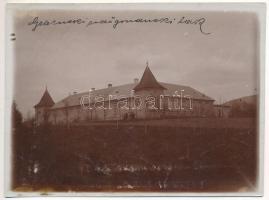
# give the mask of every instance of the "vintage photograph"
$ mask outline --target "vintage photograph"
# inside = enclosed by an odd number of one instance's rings
[[[256,194],[260,191],[261,141],[260,117],[263,110],[261,106],[261,68],[260,64],[261,24],[259,10],[242,11],[219,5],[214,11],[214,4],[189,5],[179,4],[87,4],[81,5],[61,4],[13,4],[7,6],[8,20],[8,47],[10,51],[9,82],[11,86],[10,99],[10,134],[10,191],[14,194],[37,192],[41,195],[49,195],[56,192],[93,193],[105,192],[109,193],[118,192],[124,194],[136,193],[145,194],[187,194],[215,193]],[[256,4],[248,4],[247,8],[255,8]]]

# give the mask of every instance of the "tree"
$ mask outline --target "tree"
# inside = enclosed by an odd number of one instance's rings
[[[12,126],[15,128],[16,128],[20,127],[22,123],[22,118],[23,120],[21,112],[17,109],[17,103],[16,105],[15,101],[13,101],[12,106],[12,124],[13,122]]]

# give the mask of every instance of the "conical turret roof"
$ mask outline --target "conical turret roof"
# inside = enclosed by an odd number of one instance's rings
[[[159,83],[156,79],[148,66],[147,66],[139,83],[134,88],[135,92],[136,91],[144,89],[159,89],[166,90],[166,88]]]
[[[55,104],[47,89],[47,87],[41,99],[38,104],[37,104],[33,107],[49,107],[54,105]]]

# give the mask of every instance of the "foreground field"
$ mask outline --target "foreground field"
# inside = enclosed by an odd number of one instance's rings
[[[46,187],[50,191],[153,191],[158,192],[162,191],[171,192],[250,191],[255,189],[257,164],[256,160],[257,146],[257,133],[254,119],[234,119],[222,121],[218,119],[196,119],[195,123],[186,120],[185,124],[169,120],[165,123],[161,121],[147,121],[118,123],[116,122],[96,123],[64,127],[57,127],[49,126],[36,129],[22,127],[14,133],[14,143],[15,147],[14,156],[14,189],[18,191],[29,190],[43,191]]]

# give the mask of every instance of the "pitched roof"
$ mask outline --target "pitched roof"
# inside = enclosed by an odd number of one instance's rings
[[[37,104],[33,107],[49,107],[54,105],[55,104],[47,89],[47,87],[41,99],[38,104]]]
[[[165,90],[166,88],[164,87],[158,82],[157,81],[153,74],[148,66],[147,66],[139,83],[134,88],[135,92],[136,91],[143,89],[146,89],[153,88]]]
[[[131,97],[133,88],[137,86],[139,84],[135,83],[130,83],[132,84],[128,84],[117,86],[96,90],[91,92],[91,97],[101,96],[106,100],[108,100],[110,94],[111,95],[115,95],[119,97],[124,95],[124,97]],[[188,86],[179,85],[175,84],[163,83],[158,83],[166,88],[166,90],[164,90],[164,95],[168,95],[173,96],[177,91],[180,95],[180,91],[183,90],[183,95],[188,95],[195,99],[209,101],[213,101],[215,100],[198,91]],[[65,107],[66,105],[71,106],[78,106],[80,105],[80,101],[82,96],[89,95],[89,92],[82,92],[84,93],[79,93],[72,95],[71,95],[56,103],[52,108],[53,109],[57,109]]]
[[[248,96],[244,96],[239,98],[233,99],[224,103],[223,105],[226,105],[231,106],[235,104],[240,104],[244,103],[251,104],[257,104],[258,98],[258,96],[256,95],[252,95]]]

